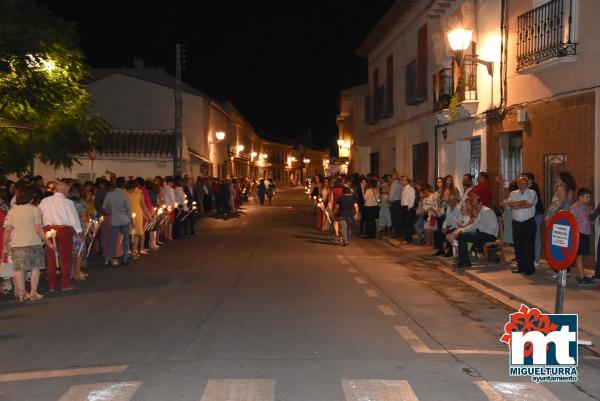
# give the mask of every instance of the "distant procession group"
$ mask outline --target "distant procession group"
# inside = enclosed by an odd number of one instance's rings
[[[544,227],[552,216],[560,210],[569,210],[576,216],[581,234],[581,243],[576,264],[576,280],[581,285],[592,284],[594,279],[584,275],[583,257],[589,253],[593,222],[600,216],[600,204],[595,210],[590,206],[591,190],[585,187],[577,188],[571,174],[565,171],[557,175],[552,201],[546,210],[543,206],[539,188],[532,173],[524,173],[509,182],[498,176],[493,183],[486,172],[480,172],[476,178],[468,173],[463,175],[462,190],[454,183],[454,176],[437,177],[434,187],[420,181],[412,182],[408,177],[395,172],[379,177],[371,175],[363,176],[356,174],[325,177],[318,175],[306,181],[306,195],[312,199],[317,229],[333,233],[332,242],[345,246],[349,244],[353,225],[356,224],[361,237],[369,239],[387,235],[397,238],[404,244],[414,243],[433,246],[435,250],[434,257],[456,257],[455,269],[471,267],[470,255],[471,251],[481,251],[485,243],[495,242],[501,234],[504,244],[514,245],[515,253],[513,272],[532,275],[540,264],[541,246],[541,236]],[[508,197],[495,208],[491,208],[492,184],[497,184],[499,190],[508,193]],[[595,277],[600,278],[600,242],[597,247],[596,270]]]

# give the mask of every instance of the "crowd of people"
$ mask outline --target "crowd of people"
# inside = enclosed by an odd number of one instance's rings
[[[533,173],[525,172],[510,183],[497,176],[493,182],[486,172],[480,172],[476,178],[470,173],[464,174],[461,185],[456,184],[452,175],[436,178],[435,187],[420,181],[413,182],[407,176],[394,173],[382,176],[338,175],[329,177],[315,176],[307,183],[306,192],[313,201],[317,229],[333,233],[333,242],[344,246],[349,245],[352,227],[355,223],[359,236],[369,239],[387,235],[400,239],[401,244],[417,243],[433,247],[435,252],[432,256],[455,258],[454,268],[460,269],[471,266],[470,253],[483,250],[484,244],[495,242],[502,236],[503,244],[514,245],[515,257],[512,263],[514,273],[533,275],[540,264],[542,237],[544,230],[552,216],[561,210],[569,210],[576,218],[579,226],[580,240],[577,260],[575,264],[577,282],[581,285],[593,284],[595,278],[600,278],[600,242],[597,249],[595,277],[585,277],[583,265],[584,257],[589,254],[593,223],[600,215],[600,204],[594,210],[591,205],[591,189],[584,187],[577,188],[573,176],[567,171],[558,173],[551,202],[546,209]],[[499,193],[507,193],[506,199],[499,205],[492,207],[492,185],[497,185]]]
[[[100,255],[106,267],[128,266],[131,262],[171,241],[195,235],[195,222],[201,216],[208,214],[227,216],[237,212],[241,205],[250,199],[258,205],[271,204],[275,195],[275,183],[268,179],[235,178],[227,177],[223,179],[200,177],[196,179],[186,176],[144,178],[138,177],[118,177],[112,173],[92,181],[81,182],[67,177],[45,182],[42,176],[30,177],[26,176],[16,181],[0,181],[0,273],[2,295],[12,291],[19,302],[44,298],[39,292],[40,278],[47,279],[47,291],[68,291],[74,289],[73,280],[86,280],[88,255]]]

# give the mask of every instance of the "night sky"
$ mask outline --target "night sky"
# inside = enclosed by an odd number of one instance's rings
[[[165,1],[129,0],[100,2],[44,0],[54,14],[76,24],[81,46],[90,66],[98,68],[132,67],[134,57],[144,57],[147,66],[165,67],[172,74],[174,69],[175,42],[185,43],[187,47],[186,69],[183,75],[185,81],[219,100],[230,100],[248,119],[259,132],[270,136],[294,139],[310,131],[313,145],[334,148],[337,137],[335,118],[338,111],[338,93],[342,89],[367,82],[366,61],[353,54],[394,0],[248,1],[242,2],[220,1]]]

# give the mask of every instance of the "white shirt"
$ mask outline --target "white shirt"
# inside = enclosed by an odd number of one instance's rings
[[[402,196],[402,192],[403,188],[399,180],[395,179],[392,183],[390,187],[390,192],[389,197],[391,202],[398,201],[400,201]]]
[[[175,190],[171,189],[174,193],[175,204],[177,202],[179,206],[183,208],[184,211],[187,211],[187,207],[186,196],[184,191],[182,187],[176,187]]]
[[[472,186],[468,188],[464,191],[463,197],[462,195],[462,200],[460,204],[462,205],[468,198],[468,197],[469,192],[473,189],[473,186]]]
[[[444,223],[442,224],[442,228],[451,229],[457,227],[458,222],[462,222],[462,217],[460,205],[456,205],[453,210],[449,205],[446,209]]]
[[[536,192],[530,189],[525,189],[525,191],[516,190],[511,192],[508,199],[509,202],[522,201],[527,201],[531,206],[527,208],[521,208],[517,209],[508,207],[511,211],[513,220],[520,222],[524,222],[535,217],[535,206],[537,202],[537,196]]]
[[[82,233],[82,229],[77,211],[73,202],[65,197],[62,193],[57,193],[42,200],[39,206],[42,213],[42,220],[43,226],[55,225],[70,226],[78,233]]]
[[[402,188],[401,199],[401,205],[404,206],[408,207],[410,209],[414,207],[415,201],[415,191],[413,187],[408,184]]]
[[[473,232],[477,231],[484,232],[493,236],[497,237],[499,228],[498,219],[494,211],[486,206],[482,206],[478,216],[472,224],[461,229],[462,232]]]
[[[175,200],[175,195],[174,191],[170,186],[166,185],[165,184],[162,188],[162,195],[164,202],[165,205],[170,206],[174,205],[176,201]]]

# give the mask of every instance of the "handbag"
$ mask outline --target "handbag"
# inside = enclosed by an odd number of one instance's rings
[[[431,228],[432,227],[436,226],[437,219],[435,215],[436,214],[430,214],[428,218],[428,224]]]
[[[3,278],[11,278],[15,277],[15,274],[12,261],[10,254],[9,254],[6,261],[2,261],[0,264],[0,277]]]

